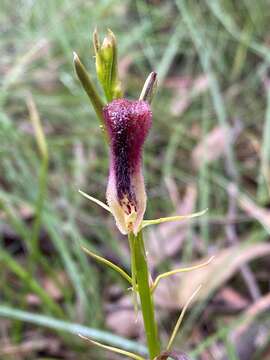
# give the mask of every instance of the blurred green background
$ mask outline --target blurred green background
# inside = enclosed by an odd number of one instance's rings
[[[270,297],[269,269],[270,189],[270,48],[270,2],[266,0],[170,0],[166,1],[68,0],[0,0],[0,186],[0,359],[117,359],[77,338],[78,331],[107,343],[144,352],[141,322],[135,322],[129,293],[117,274],[90,260],[81,249],[83,245],[129,269],[127,241],[117,233],[113,220],[101,209],[86,200],[78,193],[80,189],[104,201],[108,169],[108,156],[96,116],[74,72],[71,51],[76,51],[93,76],[95,72],[91,35],[96,25],[102,37],[110,27],[117,37],[119,50],[119,69],[127,98],[137,99],[149,71],[156,70],[160,84],[153,103],[153,127],[145,149],[145,176],[148,194],[147,219],[179,213],[184,214],[208,208],[208,213],[195,221],[181,224],[160,225],[147,233],[146,240],[153,274],[217,255],[213,262],[204,270],[177,276],[171,280],[164,280],[156,296],[157,310],[164,347],[184,301],[200,282],[204,288],[185,318],[174,347],[184,350],[194,359],[235,360],[270,359],[269,319]],[[39,116],[45,134],[49,157],[48,161],[39,153],[33,122]],[[78,329],[78,323],[86,326]]]

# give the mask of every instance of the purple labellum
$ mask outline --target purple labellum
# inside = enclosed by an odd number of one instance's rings
[[[116,220],[118,227],[123,234],[133,231],[136,235],[142,221],[146,206],[146,197],[141,163],[142,155],[142,148],[152,123],[152,113],[149,104],[143,100],[135,101],[130,101],[126,99],[119,99],[111,102],[103,110],[105,122],[110,141],[110,170],[107,191],[107,198],[108,204]]]

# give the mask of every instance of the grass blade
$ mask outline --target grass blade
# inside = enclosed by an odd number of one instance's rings
[[[131,341],[105,331],[100,330],[75,323],[60,320],[50,317],[29,312],[23,311],[2,305],[0,305],[0,317],[3,317],[30,323],[40,326],[49,328],[54,330],[61,331],[72,334],[77,335],[78,333],[86,337],[89,337],[97,341],[106,342],[112,346],[119,347],[128,351],[135,351],[143,356],[147,354],[147,350],[144,345],[139,344],[133,341]]]

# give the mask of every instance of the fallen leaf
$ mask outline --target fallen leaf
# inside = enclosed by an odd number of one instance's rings
[[[220,290],[214,298],[213,301],[213,305],[219,309],[225,309],[231,311],[240,311],[244,309],[248,306],[249,302],[249,301],[237,292],[232,288],[228,286],[225,286]]]
[[[269,233],[270,231],[270,211],[264,208],[259,206],[250,198],[246,195],[242,194],[238,192],[236,186],[232,185],[231,184],[230,190],[231,188],[230,193],[235,196],[236,196],[240,207],[244,211],[251,217],[256,219]]]
[[[143,332],[144,327],[143,326],[143,322],[142,317],[140,313],[136,314],[134,310],[134,305],[130,296],[124,296],[112,305],[110,311],[106,316],[106,323],[107,327],[115,333],[119,335],[131,338],[139,337]]]
[[[157,360],[165,360],[169,359],[180,360],[189,360],[188,356],[185,353],[176,351],[171,351],[173,352],[164,352],[154,359]]]
[[[263,314],[267,315],[270,309],[270,292],[268,294],[262,297],[254,303],[240,316],[238,320],[234,325],[229,335],[229,339],[228,340],[232,343],[237,355],[237,359],[241,360],[245,360],[250,358],[250,354],[253,354],[258,348],[264,348],[268,345],[269,337],[270,324],[267,320],[267,316],[263,317]],[[221,360],[228,360],[226,349],[224,349],[223,354]],[[260,320],[256,322],[256,318],[260,315]],[[268,360],[268,357],[264,358]]]
[[[239,244],[218,252],[215,256],[214,260],[206,267],[182,275],[180,280],[180,275],[173,276],[168,279],[161,281],[155,292],[155,298],[156,304],[164,308],[179,309],[179,307],[183,307],[197,287],[201,284],[204,284],[196,299],[198,301],[203,301],[216,290],[220,287],[239,270],[241,266],[256,258],[265,256],[270,254],[270,244],[266,243],[254,244]],[[187,264],[187,266],[193,266],[207,260],[207,257],[197,262],[191,264]]]
[[[48,277],[44,277],[43,279],[42,277],[42,283],[43,287],[46,291],[54,300],[58,301],[62,300],[63,296],[61,289],[60,289],[58,284],[53,279]],[[68,284],[68,279],[65,273],[64,272],[60,272],[56,274],[56,276],[58,281],[63,287]]]
[[[22,342],[22,343],[14,345],[12,344],[1,344],[0,342],[0,356],[4,358],[4,357],[11,356],[17,359],[22,357],[26,359],[25,355],[26,357],[33,355],[33,353],[37,352],[46,351],[51,350],[49,351],[55,352],[59,351],[60,347],[60,343],[58,339],[54,339],[50,338],[47,339],[37,338],[35,339],[27,340]]]
[[[205,162],[209,163],[214,161],[218,159],[225,154],[228,141],[234,140],[233,139],[238,136],[242,128],[237,124],[233,127],[228,129],[224,127],[218,126],[212,129],[198,144],[194,149],[192,153],[192,162],[195,168],[197,169]]]
[[[176,254],[180,249],[185,238],[190,224],[190,220],[182,220],[184,221],[177,222],[165,223],[154,226],[149,230],[146,242],[146,247],[148,251],[148,257],[151,268],[159,264],[163,260]],[[195,184],[190,184],[187,188],[186,192],[184,197],[178,206],[174,214],[181,215],[190,214],[194,211],[197,197],[197,192]]]
[[[208,89],[208,83],[209,85],[208,77],[205,75],[201,75],[196,78],[189,81],[183,82],[183,86],[179,86],[176,91],[176,94],[173,100],[170,108],[173,115],[178,116],[182,114],[191,104],[194,98],[196,97]]]
[[[235,340],[236,342],[236,339],[241,337],[243,334],[253,322],[255,318],[256,317],[257,317],[262,313],[270,310],[270,293],[268,293],[268,294],[264,296],[251,305],[244,313],[243,316],[246,320],[238,326],[233,332],[232,336]]]
[[[195,168],[199,168],[204,162],[211,162],[218,159],[222,155],[225,153],[226,146],[227,142],[228,133],[225,128],[220,126],[221,127],[216,127],[211,131],[203,139],[194,149],[192,153],[192,161]]]
[[[26,295],[27,304],[31,306],[37,306],[41,305],[41,301],[39,297],[36,294],[30,293]]]
[[[191,87],[193,79],[191,76],[172,76],[174,77],[169,77],[165,79],[164,83],[164,87],[169,89],[181,91],[187,91],[187,89]]]

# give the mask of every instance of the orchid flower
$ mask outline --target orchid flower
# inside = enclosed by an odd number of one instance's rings
[[[103,111],[106,127],[109,135],[110,145],[110,163],[109,178],[107,188],[107,201],[112,213],[115,217],[116,223],[121,233],[126,234],[132,232],[136,235],[140,228],[146,208],[146,195],[142,170],[142,148],[152,123],[152,114],[150,106],[147,102],[142,100],[132,101],[125,99],[117,99],[106,105]]]

